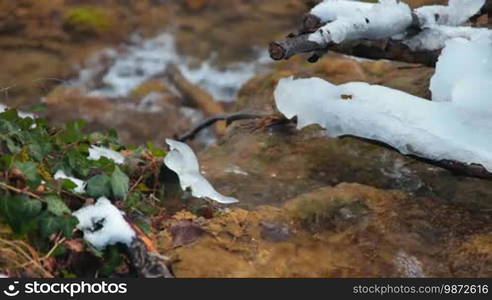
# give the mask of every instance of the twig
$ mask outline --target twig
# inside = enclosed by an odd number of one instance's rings
[[[19,194],[23,194],[34,198],[44,202],[45,200],[41,197],[33,193],[26,190],[22,190],[9,185],[3,182],[0,182],[0,187],[17,193]]]
[[[138,185],[139,185],[143,178],[143,175],[141,175],[130,189],[129,188],[128,194],[131,194]]]
[[[42,261],[48,259],[59,246],[66,241],[66,238],[64,237],[63,236],[60,240],[58,236],[58,240],[49,251],[46,255],[41,258],[40,261]]]
[[[17,241],[9,241],[0,237],[0,244],[3,243],[15,250],[17,254],[19,254],[29,261],[25,263],[18,263],[16,268],[23,268],[28,265],[33,265],[38,268],[41,272],[43,272],[45,277],[53,278],[53,275],[45,269],[42,265],[39,257],[36,252],[31,246],[24,242],[19,240]],[[29,254],[25,251],[26,249],[31,253]],[[5,245],[2,245],[2,248],[5,248]],[[25,247],[25,249],[22,248]]]
[[[226,114],[218,114],[204,120],[188,131],[184,134],[175,138],[179,141],[184,142],[189,139],[193,139],[200,131],[212,125],[218,121],[226,120],[226,126],[233,122],[238,120],[251,119],[255,119],[260,118],[265,116],[253,113],[239,112],[238,113]]]

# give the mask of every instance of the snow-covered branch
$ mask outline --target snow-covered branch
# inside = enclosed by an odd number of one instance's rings
[[[276,106],[288,119],[297,116],[298,128],[313,124],[318,124],[327,129],[327,133],[332,136],[351,135],[382,142],[398,149],[401,153],[414,155],[464,172],[469,175],[487,177],[492,177],[492,122],[490,116],[492,112],[492,90],[488,87],[492,86],[492,46],[490,41],[471,41],[459,38],[448,41],[440,57],[430,86],[433,102],[391,88],[359,82],[352,82],[336,86],[319,78],[299,79],[287,78],[280,81],[275,91]]]
[[[291,34],[284,40],[271,43],[269,48],[271,57],[276,60],[287,59],[296,54],[301,53],[314,52],[309,61],[314,61],[326,51],[331,50],[344,53],[351,52],[347,44],[365,44],[364,48],[358,50],[357,55],[362,57],[391,59],[434,65],[437,57],[436,52],[443,48],[446,41],[452,38],[459,37],[474,40],[486,38],[492,39],[492,31],[484,28],[476,28],[460,26],[480,11],[486,0],[450,0],[448,5],[434,5],[421,7],[412,11],[407,4],[394,0],[382,0],[378,3],[368,3],[349,0],[325,0],[313,8],[305,17],[302,23],[298,34]],[[415,57],[409,54],[414,52],[421,52]]]
[[[321,45],[327,46],[333,43],[338,44],[342,42],[363,38],[368,39],[382,39],[389,38],[395,35],[400,34],[412,25],[412,12],[410,8],[407,4],[393,0],[384,0],[379,3],[361,7],[359,2],[347,1],[337,1],[329,0],[319,4],[322,6],[329,6],[318,15],[322,20],[328,20],[327,24],[323,26],[315,32],[309,35],[309,40]],[[313,10],[318,13],[316,6]]]

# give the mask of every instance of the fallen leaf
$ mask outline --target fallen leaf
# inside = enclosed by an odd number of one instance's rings
[[[173,247],[177,247],[187,245],[192,243],[199,239],[204,232],[202,225],[197,222],[190,220],[180,220],[171,226],[170,231],[173,238]]]

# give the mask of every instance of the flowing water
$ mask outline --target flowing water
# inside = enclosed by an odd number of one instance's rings
[[[224,68],[220,68],[213,65],[214,57],[201,62],[191,57],[183,56],[177,51],[173,35],[169,33],[163,33],[151,39],[142,39],[137,33],[130,38],[131,43],[118,48],[104,50],[88,60],[86,67],[81,70],[77,79],[73,80],[71,84],[84,87],[89,90],[90,95],[115,98],[128,96],[129,92],[148,79],[165,72],[170,65],[176,65],[187,79],[203,88],[218,100],[228,102],[234,101],[238,91],[245,82],[266,68],[269,59],[266,50],[258,50],[257,59],[251,62],[238,62],[230,64]],[[106,66],[103,62],[109,62]]]

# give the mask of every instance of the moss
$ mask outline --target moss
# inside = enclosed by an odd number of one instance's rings
[[[71,30],[79,33],[88,34],[99,34],[109,30],[111,27],[113,22],[108,15],[102,8],[93,6],[79,6],[69,9],[65,14],[65,26]]]
[[[169,91],[168,87],[163,83],[159,80],[149,80],[144,82],[138,86],[130,92],[130,97],[133,99],[141,99],[150,93],[153,92],[165,93],[165,92]]]
[[[338,227],[344,222],[351,220],[356,220],[367,213],[369,209],[361,200],[357,199],[333,196],[323,196],[321,193],[316,195],[310,195],[313,197],[301,197],[288,204],[286,207],[292,219],[300,223],[307,228],[311,230],[324,229],[332,229]]]

